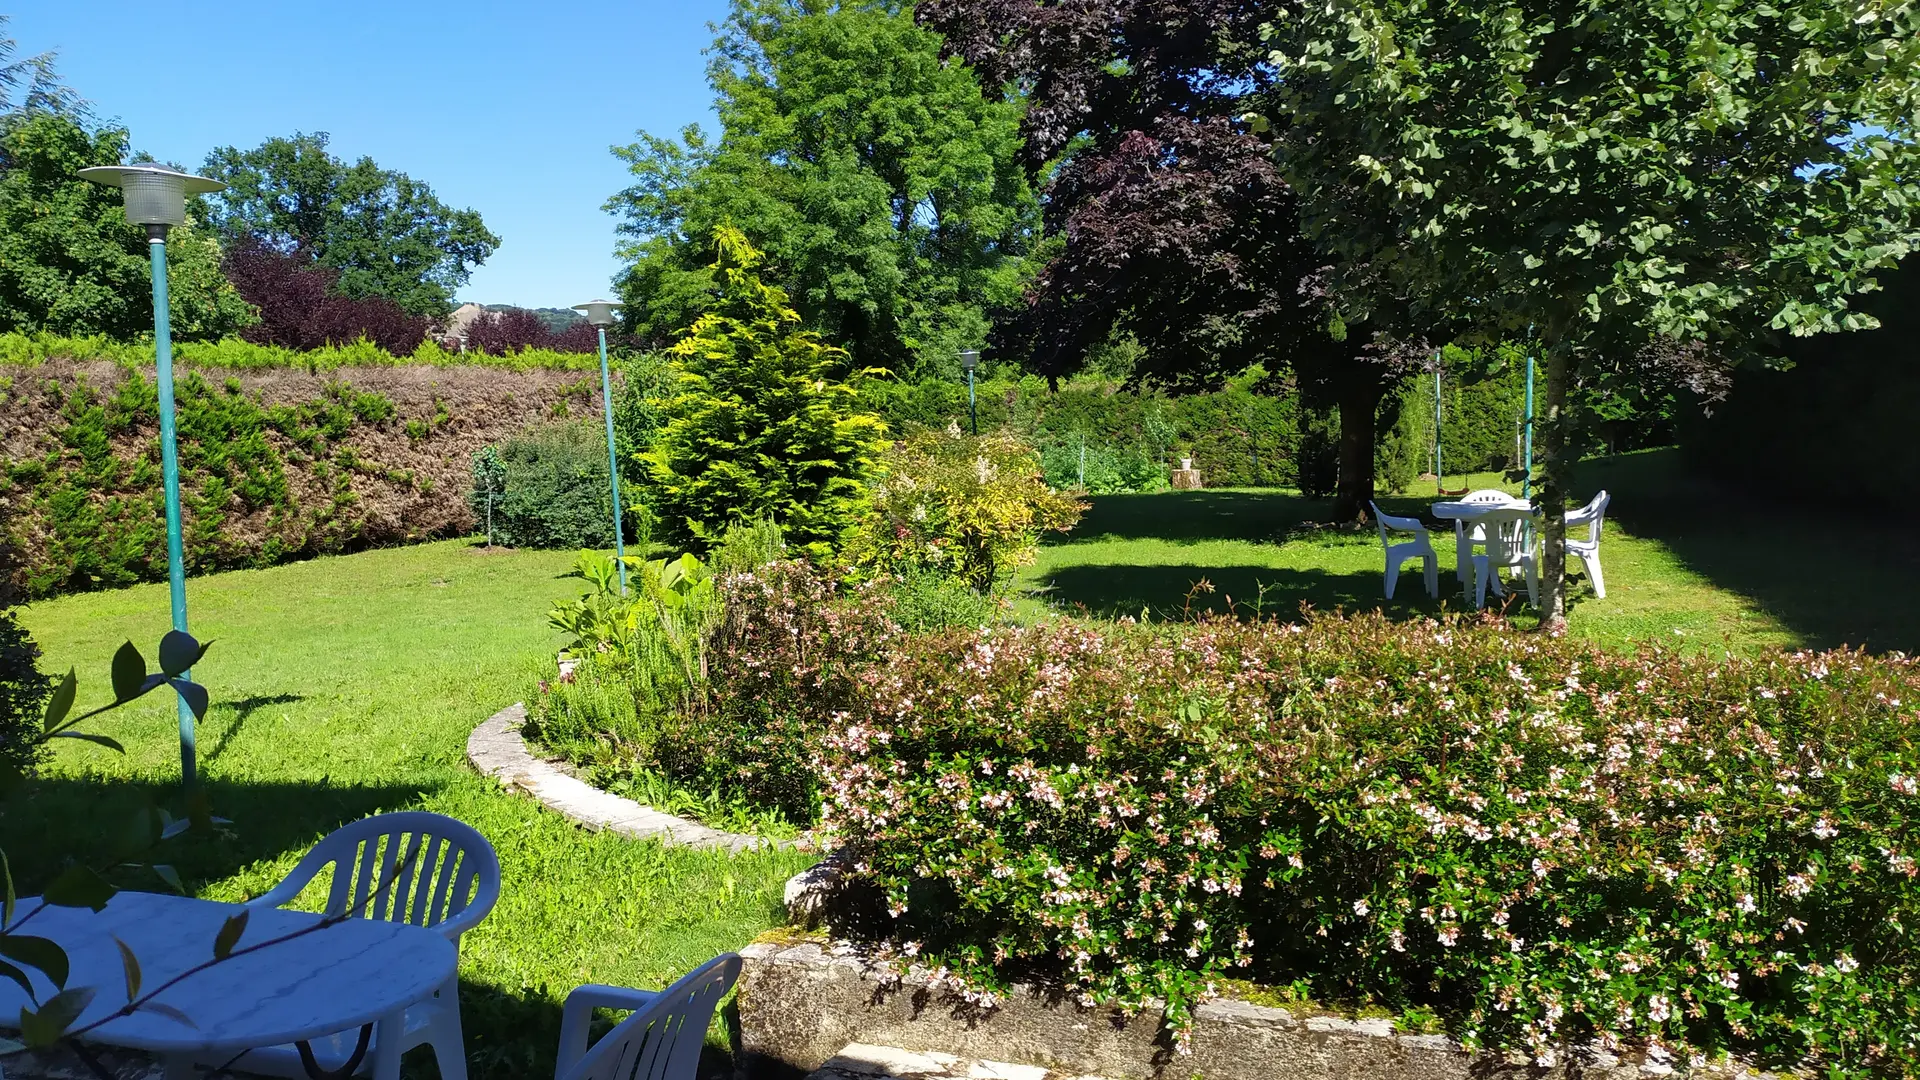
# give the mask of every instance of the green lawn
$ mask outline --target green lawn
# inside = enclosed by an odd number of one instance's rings
[[[216,702],[200,731],[201,759],[216,812],[234,820],[230,838],[179,841],[171,857],[197,895],[233,901],[266,891],[321,836],[342,823],[385,810],[424,807],[473,823],[497,847],[504,870],[504,895],[492,915],[463,939],[463,996],[470,1059],[476,1076],[519,1077],[550,1073],[561,999],[572,986],[589,980],[654,988],[781,920],[781,884],[810,861],[805,855],[696,853],[584,831],[477,776],[464,764],[464,742],[473,725],[521,696],[533,661],[558,646],[542,617],[551,600],[578,592],[579,582],[563,578],[571,553],[485,552],[458,540],[195,579],[187,586],[193,629],[215,645],[195,673]],[[0,816],[15,875],[26,889],[47,878],[59,853],[98,854],[147,795],[173,802],[178,766],[172,704],[155,697],[89,725],[124,742],[126,758],[78,744],[63,747],[46,781]],[[46,652],[43,668],[79,668],[82,706],[104,700],[109,656],[128,638],[149,654],[167,625],[164,585],[54,599],[27,607],[24,622]]]
[[[1717,493],[1685,479],[1671,450],[1592,461],[1581,469],[1580,495],[1605,488],[1614,494],[1601,545],[1610,595],[1598,600],[1581,577],[1574,578],[1571,631],[1619,648],[1646,641],[1748,650],[1770,646],[1864,645],[1877,650],[1920,648],[1920,558],[1902,531],[1844,515],[1839,508],[1774,507]],[[1382,558],[1377,534],[1316,527],[1329,516],[1329,504],[1284,490],[1229,490],[1098,497],[1075,532],[1044,547],[1018,581],[1024,611],[1084,610],[1103,615],[1171,615],[1184,610],[1193,587],[1204,579],[1216,591],[1192,597],[1196,607],[1253,609],[1290,616],[1304,603],[1323,610],[1384,608],[1405,616],[1461,608],[1450,529],[1433,533],[1441,564],[1442,601],[1429,602],[1411,565],[1392,603],[1381,600]],[[1430,489],[1377,500],[1391,513],[1421,516],[1436,498]],[[1469,478],[1473,488],[1509,486],[1489,473]],[[1515,622],[1530,626],[1532,617],[1522,602],[1514,606]]]

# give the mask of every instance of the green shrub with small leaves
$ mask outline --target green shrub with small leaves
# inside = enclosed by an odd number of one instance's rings
[[[1050,486],[1041,471],[1041,458],[1029,445],[1010,435],[965,436],[956,431],[921,431],[894,445],[883,459],[884,477],[873,486],[872,509],[848,551],[852,560],[887,575],[934,569],[954,576],[981,593],[990,591],[1033,558],[1042,533],[1070,531],[1086,508],[1083,502]]]
[[[1722,658],[1649,649],[1625,656],[1573,641],[1457,621],[1396,624],[1376,615],[1285,624],[1209,620],[1169,629],[1072,621],[895,640],[840,708],[820,764],[826,816],[862,882],[885,896],[879,923],[895,954],[951,973],[978,1002],[995,1000],[1013,980],[1042,979],[1084,1003],[1162,1009],[1175,1038],[1185,1038],[1194,1006],[1230,975],[1285,987],[1324,1003],[1430,1014],[1468,1045],[1523,1051],[1544,1067],[1585,1046],[1681,1068],[1730,1054],[1762,1066],[1842,1078],[1920,1075],[1920,663],[1847,651]]]
[[[583,548],[610,549],[613,545],[613,518],[606,443],[603,429],[595,422],[550,423],[527,431],[475,457],[469,506],[478,522],[490,519],[493,541],[507,546],[547,549]]]
[[[652,447],[645,453],[656,511],[664,526],[691,545],[705,549],[735,523],[771,517],[797,548],[824,556],[839,545],[863,515],[867,482],[884,443],[885,427],[878,417],[860,410],[848,353],[803,329],[783,290],[761,281],[762,256],[737,229],[722,226],[714,235],[719,254],[712,271],[716,302],[668,352],[675,386],[659,408],[659,426]]]

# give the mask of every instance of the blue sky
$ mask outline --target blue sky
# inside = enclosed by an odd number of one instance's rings
[[[461,292],[461,300],[564,307],[605,294],[615,269],[613,219],[600,208],[607,197],[625,185],[625,169],[607,147],[632,141],[636,128],[666,135],[693,121],[712,126],[711,97],[704,76],[707,24],[725,14],[724,0],[557,0],[547,3],[428,0],[249,0],[182,4],[105,0],[0,0],[22,55],[57,49],[59,71],[99,114],[128,126],[135,148],[196,168],[215,145],[255,146],[270,136],[326,130],[336,156],[366,156],[430,184],[445,203],[479,210],[502,245]]]

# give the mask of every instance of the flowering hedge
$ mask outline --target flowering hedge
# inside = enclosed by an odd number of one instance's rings
[[[1652,1061],[1737,1055],[1844,1076],[1915,1074],[1920,1057],[1920,961],[1908,933],[1920,925],[1915,855],[1920,839],[1920,672],[1910,660],[1844,652],[1719,661],[1649,650],[1633,656],[1465,623],[1392,624],[1376,616],[1283,625],[1212,621],[1173,630],[1065,622],[906,641],[862,676],[861,694],[828,735],[826,821],[848,845],[858,875],[884,892],[900,950],[989,1000],[1014,978],[1054,978],[1085,1002],[1162,1007],[1177,1038],[1193,1004],[1226,974],[1290,987],[1319,1001],[1432,1011],[1469,1045],[1521,1047],[1548,1065],[1572,1045],[1644,1051]]]

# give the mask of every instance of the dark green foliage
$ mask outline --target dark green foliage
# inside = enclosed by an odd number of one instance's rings
[[[651,347],[664,345],[711,306],[707,277],[714,228],[730,223],[767,253],[774,282],[784,287],[807,326],[849,350],[857,364],[908,373],[958,371],[955,350],[981,344],[995,311],[1018,302],[1038,232],[1038,205],[1020,166],[1019,106],[985,99],[970,67],[941,59],[939,37],[914,25],[912,10],[901,5],[803,0],[735,0],[710,54],[709,76],[722,129],[717,141],[692,126],[676,139],[641,133],[640,141],[615,152],[629,164],[634,184],[611,199],[632,265],[620,285],[633,332]]]
[[[582,421],[535,428],[497,447],[499,470],[492,509],[493,541],[507,546],[554,549],[575,548],[600,549],[613,547],[611,502],[605,437],[599,423]],[[468,500],[477,520],[486,521],[488,510],[486,499],[489,463],[476,456],[473,491]]]
[[[1896,273],[1888,275],[1885,292],[1869,296],[1861,306],[1881,319],[1881,329],[1794,341],[1788,351],[1793,366],[1786,370],[1750,370],[1737,373],[1728,398],[1705,416],[1688,416],[1683,442],[1690,463],[1710,473],[1722,486],[1746,492],[1890,511],[1910,518],[1920,514],[1920,442],[1912,427],[1920,413],[1920,258],[1910,257]]]
[[[337,288],[347,297],[385,297],[413,314],[438,317],[450,311],[454,292],[500,243],[474,209],[456,210],[441,203],[428,185],[364,157],[350,164],[329,153],[327,133],[319,132],[270,139],[251,151],[222,146],[208,155],[205,173],[230,185],[228,190],[210,198],[211,224],[229,241],[250,237],[338,272]]]
[[[129,155],[127,131],[109,127],[92,129],[74,115],[46,112],[0,116],[0,330],[105,336],[126,341],[153,332],[149,246],[142,230],[126,222],[119,191],[78,178],[81,167],[125,162]],[[173,230],[167,246],[171,331],[177,341],[216,339],[253,321],[253,313],[221,273],[219,250],[207,232],[191,224]]]
[[[10,610],[0,608],[0,777],[12,774],[29,773],[44,753],[44,746],[33,741],[41,730],[42,712],[53,685],[52,679],[39,671],[37,661],[41,652]]]

